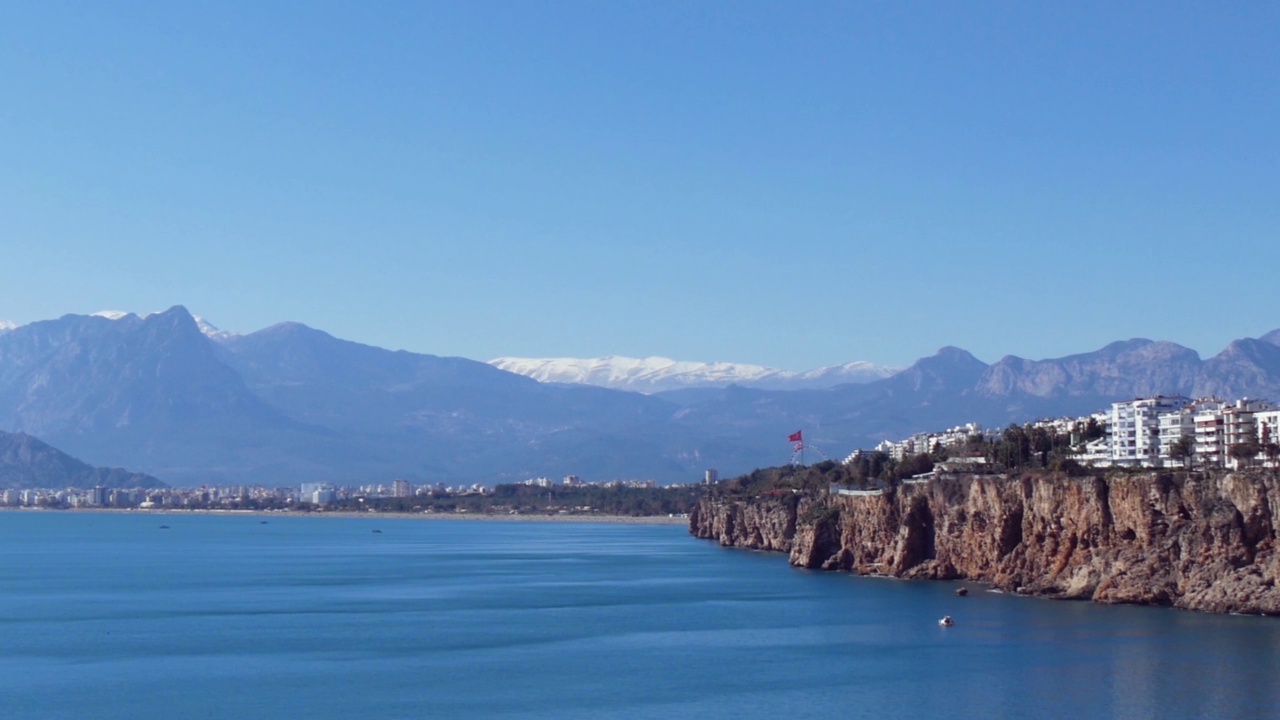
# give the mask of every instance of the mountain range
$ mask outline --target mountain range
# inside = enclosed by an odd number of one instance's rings
[[[803,372],[788,371],[756,365],[722,362],[698,362],[678,361],[662,357],[635,358],[609,356],[590,359],[566,358],[526,358],[504,357],[488,361],[495,367],[546,382],[585,384],[649,394],[680,389],[737,386],[779,390],[823,389],[846,383],[863,383],[886,378],[898,372],[901,368],[860,361]]]
[[[662,482],[691,481],[712,466],[727,475],[789,460],[788,435],[802,428],[815,456],[824,453],[835,458],[880,440],[977,421],[992,427],[1041,417],[1090,413],[1118,400],[1161,394],[1280,397],[1280,331],[1234,342],[1209,360],[1175,343],[1136,339],[1112,343],[1096,351],[1046,361],[1006,357],[990,365],[957,348],[946,348],[893,375],[866,382],[788,390],[743,386],[711,387],[690,383],[645,394],[579,383],[543,382],[480,361],[387,350],[347,341],[298,323],[282,323],[244,336],[220,331],[179,306],[151,315],[71,316],[0,330],[0,430],[28,433],[94,465],[129,468],[177,485],[258,483],[277,486],[306,481],[363,484],[402,478],[417,482],[510,482],[538,476],[579,475],[587,479],[654,478]]]

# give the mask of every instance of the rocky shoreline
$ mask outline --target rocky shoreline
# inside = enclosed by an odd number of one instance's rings
[[[962,475],[905,484],[878,494],[845,495],[823,490],[773,490],[749,497],[710,492],[690,514],[689,529],[693,536],[717,541],[722,545],[788,553],[792,566],[906,578],[967,580],[987,583],[1002,590],[1042,597],[1167,606],[1207,612],[1280,615],[1280,561],[1275,544],[1280,531],[1280,490],[1275,473],[1163,473],[1153,472],[1074,478],[1045,473],[1018,476]]]

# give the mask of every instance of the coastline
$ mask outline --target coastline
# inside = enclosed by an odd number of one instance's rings
[[[199,509],[79,508],[54,508],[2,507],[0,512],[27,512],[85,514],[127,514],[165,516],[203,515],[232,517],[280,517],[355,518],[403,520],[455,520],[485,522],[532,522],[646,525],[675,525],[688,526],[688,516],[640,516],[571,514],[559,515],[515,514],[421,513],[325,511],[305,512],[286,510],[241,510]]]
[[[1051,473],[1011,475],[961,475],[931,478],[927,483],[905,484],[881,494],[852,496],[816,489],[733,497],[722,494],[704,498],[690,515],[691,534],[728,546],[780,552],[793,566],[871,576],[976,582],[1016,595],[1103,603],[1161,606],[1216,613],[1280,616],[1280,558],[1274,550],[1278,531],[1273,508],[1280,508],[1280,482],[1272,472],[1175,473],[1150,471],[1074,477]]]

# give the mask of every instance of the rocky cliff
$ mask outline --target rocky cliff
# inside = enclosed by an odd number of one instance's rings
[[[794,566],[909,578],[964,579],[985,582],[1009,591],[1058,598],[1173,606],[1200,611],[1280,614],[1280,562],[1275,545],[1280,528],[1280,486],[1274,473],[1148,473],[1079,478],[1046,475],[948,477],[907,485],[880,494],[846,495],[809,491],[775,490],[745,499],[712,492],[690,513],[690,533],[730,546],[787,552]]]

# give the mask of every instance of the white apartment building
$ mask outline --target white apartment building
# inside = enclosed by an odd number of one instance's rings
[[[1158,418],[1159,448],[1159,457],[1163,466],[1180,465],[1184,462],[1180,459],[1173,459],[1172,447],[1184,437],[1195,438],[1195,403],[1174,411],[1162,414]]]
[[[1227,446],[1248,442],[1258,442],[1258,435],[1255,423],[1255,414],[1271,409],[1270,404],[1260,400],[1251,400],[1246,398],[1236,401],[1223,409],[1223,428],[1224,440]]]
[[[1220,466],[1225,458],[1225,444],[1223,440],[1223,432],[1222,403],[1209,402],[1197,406],[1194,417],[1195,429],[1195,454],[1197,462],[1212,466]]]
[[[1248,444],[1261,445],[1260,433],[1256,421],[1256,414],[1273,409],[1269,402],[1258,400],[1253,400],[1245,398],[1229,404],[1223,408],[1222,415],[1223,419],[1222,434],[1227,454],[1224,465],[1234,468],[1240,467],[1242,462],[1231,456],[1230,450],[1234,445]],[[1261,448],[1254,458],[1264,457]]]
[[[1161,454],[1159,415],[1179,411],[1191,403],[1190,399],[1180,395],[1136,399],[1129,401],[1113,403],[1109,424],[1111,463],[1115,465],[1158,465]]]
[[[1258,442],[1265,447],[1269,444],[1280,444],[1280,409],[1273,408],[1254,413],[1254,419],[1258,435]]]

